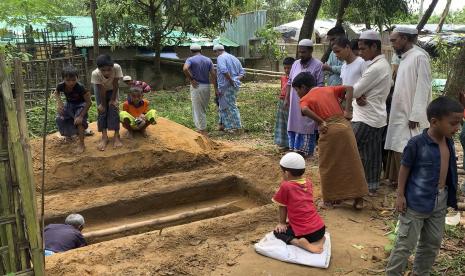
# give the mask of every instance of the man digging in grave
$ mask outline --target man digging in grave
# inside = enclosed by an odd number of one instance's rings
[[[60,252],[64,252],[73,249],[85,246],[87,245],[87,243],[81,232],[83,229],[85,224],[84,217],[79,214],[70,214],[66,219],[64,224],[50,224],[46,226],[44,230],[45,252],[44,251],[45,256],[49,256]]]

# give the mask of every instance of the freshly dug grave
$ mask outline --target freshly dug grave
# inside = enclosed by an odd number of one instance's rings
[[[178,218],[165,223],[145,226],[95,238],[90,240],[92,245],[46,258],[47,275],[277,275],[322,275],[333,274],[360,275],[369,269],[375,271],[384,265],[380,260],[384,258],[383,246],[388,242],[383,235],[386,231],[384,223],[370,208],[359,212],[347,207],[322,212],[333,242],[333,255],[330,269],[323,270],[281,263],[255,254],[253,244],[274,228],[277,221],[276,207],[269,200],[279,184],[281,175],[278,163],[280,156],[265,154],[237,144],[211,141],[184,127],[161,118],[157,125],[149,129],[149,138],[123,139],[124,147],[120,149],[111,149],[111,143],[105,152],[96,151],[99,135],[86,139],[87,151],[81,155],[74,155],[69,144],[63,144],[54,134],[49,137],[47,145],[47,154],[45,194],[46,222],[61,222],[70,212],[80,212],[87,218],[85,233],[91,233],[149,221],[171,218]],[[40,141],[33,141],[32,145],[35,171],[37,179],[41,172],[40,158]],[[307,176],[314,180],[315,194],[319,197],[319,179],[314,165],[309,163]],[[196,211],[200,212],[194,216],[184,216]]]

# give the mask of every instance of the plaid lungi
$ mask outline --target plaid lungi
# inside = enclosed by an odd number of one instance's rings
[[[288,131],[289,145],[289,149],[296,152],[300,153],[305,156],[312,156],[314,152],[316,140],[316,135],[314,134],[303,134],[290,131]]]
[[[105,109],[105,111],[101,113],[98,114],[98,119],[97,123],[98,127],[98,131],[101,132],[106,129],[110,130],[119,131],[120,127],[119,112],[119,107],[116,107],[109,104],[111,100],[113,92],[114,91],[110,90],[105,93],[106,98],[103,103],[102,103]],[[100,103],[100,100],[96,100],[97,102],[97,108]],[[98,95],[95,99],[99,99]]]
[[[237,95],[239,88],[233,87],[230,87],[219,90],[219,106],[220,120],[223,124],[225,130],[229,130],[240,129],[242,128],[241,124],[240,113],[236,103]]]
[[[78,130],[76,125],[74,123],[75,118],[79,116],[87,104],[84,102],[80,103],[76,103],[66,102],[64,105],[63,115],[57,113],[56,121],[57,127],[59,131],[62,136],[70,137],[78,134]],[[85,130],[88,126],[87,117],[87,112],[84,116],[82,124]]]
[[[287,127],[289,114],[289,108],[285,106],[284,100],[280,99],[278,102],[278,108],[276,114],[276,119],[274,135],[274,140],[275,144],[283,148],[285,148],[289,147],[289,140],[287,131]]]

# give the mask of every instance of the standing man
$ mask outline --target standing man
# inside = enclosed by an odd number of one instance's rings
[[[352,125],[357,142],[358,148],[363,165],[368,186],[369,196],[376,196],[380,181],[382,168],[383,132],[387,122],[386,100],[390,91],[392,74],[389,62],[386,59],[381,50],[381,38],[378,32],[369,30],[362,33],[358,42],[360,56],[366,61],[367,66],[359,80],[354,85],[354,97],[357,100],[352,101],[353,111]]]
[[[218,96],[220,116],[220,122],[224,125],[220,127],[220,131],[223,126],[225,132],[232,133],[240,133],[242,129],[240,114],[236,101],[241,83],[241,81],[245,74],[245,72],[239,60],[234,56],[226,52],[223,45],[214,45],[213,49],[217,57],[217,74]]]
[[[190,89],[192,105],[192,110],[194,123],[198,132],[204,135],[207,135],[207,121],[206,114],[210,97],[210,78],[214,85],[217,94],[216,77],[212,60],[211,59],[201,54],[201,46],[194,44],[190,46],[192,56],[187,59],[183,67],[183,71],[190,82]]]
[[[340,76],[343,63],[343,61],[339,59],[333,51],[331,51],[327,62],[323,65],[323,69],[329,73],[328,83],[327,81],[328,86],[336,86],[342,84],[342,80]],[[327,35],[327,39],[329,42],[329,46],[332,48],[336,39],[340,37],[346,37],[345,31],[342,26],[336,26],[328,31]]]
[[[317,86],[324,86],[324,79],[323,66],[322,62],[312,57],[313,49],[313,42],[309,39],[302,39],[298,45],[298,51],[299,59],[294,62],[289,75],[289,80],[286,93],[286,101],[289,105],[288,133],[289,139],[289,150],[299,153],[305,157],[309,157],[313,156],[316,141],[315,126],[316,128],[315,121],[301,114],[300,99],[296,91],[292,86],[293,79],[302,72],[308,72],[316,81]]]
[[[396,82],[393,95],[385,145],[385,149],[389,151],[385,177],[393,184],[397,183],[398,174],[400,166],[401,155],[409,139],[421,133],[421,130],[429,126],[426,114],[426,109],[432,97],[432,88],[431,84],[432,80],[429,57],[416,47],[413,47],[418,31],[412,28],[398,27],[393,32],[390,37],[391,43],[397,55],[401,56],[401,60],[396,77]]]

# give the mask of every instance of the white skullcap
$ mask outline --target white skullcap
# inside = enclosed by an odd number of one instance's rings
[[[305,161],[303,157],[299,154],[294,152],[290,152],[283,156],[280,161],[280,165],[285,168],[290,169],[305,169]]]
[[[368,40],[376,40],[381,41],[381,38],[379,33],[373,30],[369,30],[362,32],[359,38],[359,39]]]
[[[85,223],[84,218],[82,215],[78,214],[69,214],[65,220],[65,224],[71,225],[74,226],[84,226]]]
[[[199,51],[201,50],[201,46],[197,44],[193,44],[190,46],[190,50],[193,51]]]
[[[214,51],[221,51],[219,50],[223,51],[224,50],[224,46],[220,44],[216,44],[218,45],[214,45],[213,50]]]
[[[132,77],[130,76],[124,76],[123,79],[123,81],[131,81],[132,79]]]
[[[308,39],[303,39],[299,41],[298,46],[300,46],[313,47],[313,43],[312,40]]]
[[[399,33],[414,35],[418,35],[418,30],[415,28],[405,27],[399,26],[401,27],[397,27],[392,31]]]

